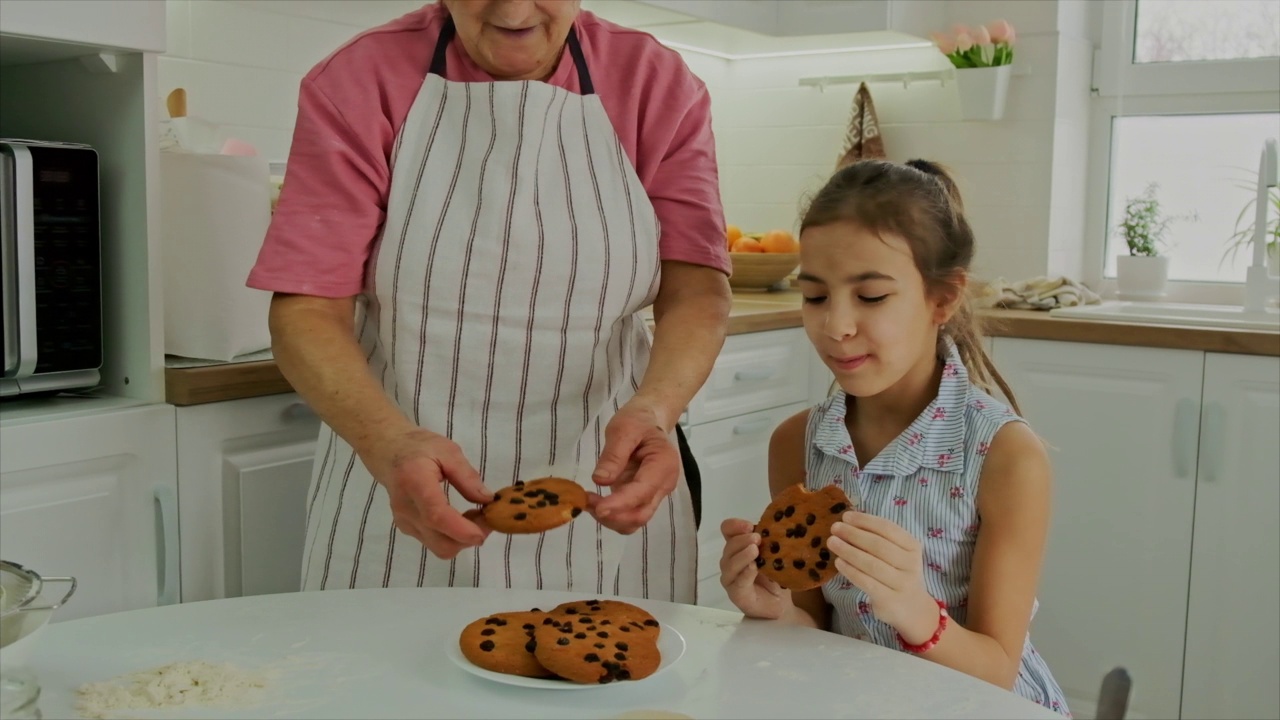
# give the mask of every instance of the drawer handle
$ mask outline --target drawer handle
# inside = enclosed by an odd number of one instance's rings
[[[732,433],[735,435],[751,435],[770,428],[773,424],[772,418],[762,418],[756,420],[740,424],[734,426]]]
[[[1181,398],[1175,404],[1173,453],[1174,465],[1177,478],[1187,478],[1193,474],[1198,440],[1199,409],[1196,402],[1189,398]]]
[[[306,420],[317,419],[317,415],[308,404],[302,401],[298,401],[287,406],[282,412],[282,416],[286,421],[297,420]]]
[[[774,376],[776,369],[772,367],[765,367],[763,368],[748,370],[741,370],[734,373],[734,382],[755,382],[767,380]]]
[[[177,498],[173,489],[165,485],[158,485],[153,488],[154,506],[157,530],[157,606],[173,605],[180,601],[179,576],[179,567],[180,557]]]

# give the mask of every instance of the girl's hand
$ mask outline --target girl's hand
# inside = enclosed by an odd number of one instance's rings
[[[753,524],[746,520],[731,518],[722,523],[721,530],[726,542],[720,565],[722,586],[726,589],[729,599],[748,617],[767,619],[781,619],[793,605],[790,592],[757,572],[756,559],[759,555],[761,538],[754,530]]]
[[[868,595],[873,613],[877,618],[893,627],[907,643],[918,644],[926,642],[938,628],[939,607],[925,587],[923,579],[922,547],[919,541],[898,525],[884,518],[865,513],[851,511],[844,514],[841,522],[834,523],[828,547],[836,559],[836,568],[851,582]]]

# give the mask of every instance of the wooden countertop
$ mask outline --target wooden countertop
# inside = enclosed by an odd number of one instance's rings
[[[1102,322],[1049,316],[1047,312],[1019,310],[991,310],[978,313],[987,323],[989,336],[1178,349],[1280,357],[1280,334],[1261,331],[1131,323]],[[183,406],[289,392],[293,389],[282,376],[273,360],[252,362],[216,364],[198,367],[166,368],[166,399],[170,404]],[[774,292],[735,292],[728,330],[731,335],[801,326],[799,292],[794,290]]]

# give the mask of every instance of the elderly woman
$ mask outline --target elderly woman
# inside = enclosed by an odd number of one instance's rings
[[[707,90],[675,54],[648,35],[605,22],[570,0],[442,0],[356,37],[316,66],[303,80],[286,184],[249,285],[274,292],[270,316],[274,354],[286,378],[323,419],[309,501],[303,589],[439,585],[541,588],[693,602],[696,582],[695,509],[676,421],[707,376],[723,341],[729,301],[724,233]],[[573,478],[590,489],[590,516],[537,535],[491,535],[474,509],[498,489],[549,474]],[[651,304],[656,324],[651,337],[640,313]]]

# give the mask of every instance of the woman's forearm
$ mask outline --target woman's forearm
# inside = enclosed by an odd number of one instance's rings
[[[732,299],[724,275],[713,269],[666,261],[663,266],[662,286],[654,307],[655,329],[650,360],[636,397],[651,402],[660,410],[664,430],[670,430],[706,380],[723,345]]]
[[[363,352],[353,333],[354,298],[333,299],[307,296],[277,294],[272,300],[270,316],[273,355],[284,377],[317,414],[364,458],[376,440],[412,429],[413,425],[389,399],[369,369]]]

